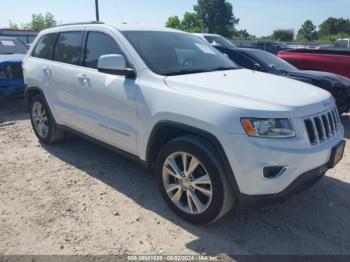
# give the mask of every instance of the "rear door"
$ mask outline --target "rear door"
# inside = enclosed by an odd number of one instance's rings
[[[76,103],[75,106],[78,107],[79,115],[76,121],[84,133],[99,140],[119,148],[130,153],[136,153],[136,105],[135,96],[137,89],[136,80],[121,76],[102,73],[97,70],[97,64],[100,56],[111,54],[119,54],[124,56],[128,60],[119,43],[117,38],[108,31],[100,30],[102,31],[88,31],[85,46],[85,51],[81,68],[74,72],[79,82],[77,89]]]
[[[84,33],[84,31],[65,31],[58,34],[53,53],[53,60],[47,68],[43,68],[50,74],[51,81],[50,88],[51,97],[55,98],[53,103],[50,104],[54,106],[54,110],[56,114],[56,119],[59,123],[73,128],[77,128],[76,118],[79,116],[79,111],[75,101],[78,94],[77,89],[79,86],[79,79],[76,77],[79,73],[81,63],[82,51],[82,44]]]
[[[32,51],[30,57],[26,59],[25,64],[24,76],[26,84],[29,86],[35,86],[40,88],[44,91],[46,99],[49,103],[50,107],[54,104],[55,98],[54,99],[51,84],[52,86],[51,72],[50,68],[54,45],[58,34],[53,33],[44,35],[40,38],[35,46]]]

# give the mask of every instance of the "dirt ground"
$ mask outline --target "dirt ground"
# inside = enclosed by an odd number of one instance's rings
[[[167,207],[161,198],[154,177],[135,163],[103,148],[77,137],[73,137],[60,144],[49,146],[41,145],[32,131],[22,100],[15,101],[0,102],[0,124],[0,140],[0,254],[13,255],[48,255],[77,254],[81,255],[124,254],[229,254],[350,254],[350,121],[345,121],[348,143],[344,160],[322,180],[307,191],[282,204],[261,209],[233,211],[222,220],[212,225],[199,227],[188,224],[175,216]]]

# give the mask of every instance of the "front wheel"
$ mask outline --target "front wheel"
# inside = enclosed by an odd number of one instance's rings
[[[222,169],[218,159],[215,155],[215,151],[206,141],[194,136],[184,136],[171,141],[164,146],[158,157],[156,165],[156,170],[162,194],[170,208],[178,215],[184,219],[194,224],[207,224],[216,221],[226,214],[233,206],[234,200],[232,188],[228,179]]]

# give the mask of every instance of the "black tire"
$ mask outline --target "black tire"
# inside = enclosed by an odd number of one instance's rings
[[[32,126],[35,133],[38,138],[42,143],[47,144],[52,144],[60,141],[65,138],[64,137],[64,132],[58,128],[52,116],[50,111],[41,95],[36,95],[31,99],[30,104],[30,117]],[[40,133],[37,129],[34,122],[35,122],[33,114],[33,108],[35,104],[36,104],[39,103],[42,107],[44,111],[45,109],[47,120],[47,124],[48,128],[47,133],[45,131],[45,135],[41,134]]]
[[[156,161],[155,170],[161,192],[168,206],[179,216],[185,220],[193,224],[200,225],[212,223],[218,220],[228,213],[234,207],[235,199],[233,189],[230,180],[224,172],[221,166],[216,150],[205,140],[195,136],[189,135],[174,139],[166,144],[159,153]],[[168,157],[177,152],[182,152],[189,153],[199,160],[207,171],[211,181],[212,197],[210,204],[204,212],[199,214],[190,214],[182,210],[173,203],[166,190],[163,180],[163,166]]]

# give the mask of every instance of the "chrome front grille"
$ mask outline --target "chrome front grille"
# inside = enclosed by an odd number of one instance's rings
[[[312,145],[317,145],[325,142],[329,140],[337,134],[341,125],[339,114],[337,109],[335,107],[333,110],[326,112],[316,116],[313,116],[304,120],[309,139]]]

